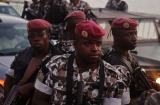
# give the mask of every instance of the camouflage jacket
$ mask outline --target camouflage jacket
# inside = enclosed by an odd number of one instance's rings
[[[68,57],[71,55],[69,54],[64,54],[64,55],[52,57],[50,61],[46,64],[46,67],[41,69],[38,76],[35,84],[35,88],[40,91],[49,95],[52,95],[51,100],[52,104],[55,105],[65,105],[66,103],[66,80],[67,72],[66,68],[68,60]],[[100,67],[94,68],[95,69],[90,69],[86,71],[85,70],[79,71],[82,69],[78,68],[75,58],[74,57],[73,68],[73,82],[72,93],[74,96],[72,97],[76,97],[76,91],[78,81],[82,81],[84,82],[84,86],[83,91],[86,101],[87,105],[98,105],[97,100],[98,102],[99,87],[98,85],[100,81],[99,73]],[[109,95],[111,87],[115,85],[118,81],[119,82],[123,84],[121,80],[122,76],[120,72],[119,73],[119,69],[123,69],[119,66],[120,67],[114,67],[107,63],[108,62],[103,61],[104,65],[104,74],[105,72],[104,79],[104,90],[102,94],[102,98],[106,98],[105,97],[109,98],[114,97],[113,95]],[[44,75],[43,73],[43,69],[47,69],[44,71],[48,70],[48,73]],[[116,89],[112,91],[114,92],[113,93],[117,90]],[[75,100],[75,98],[73,101],[74,104]]]
[[[70,12],[78,10],[83,11],[85,14],[87,19],[90,20],[94,20],[94,18],[91,12],[91,8],[87,2],[82,0],[79,0],[79,2],[75,7],[74,5],[71,1],[69,4],[69,12]]]

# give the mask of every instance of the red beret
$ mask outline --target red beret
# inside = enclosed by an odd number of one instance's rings
[[[30,21],[29,21],[27,25],[28,30],[32,30],[45,29],[49,29],[51,26],[52,25],[48,22],[42,19],[34,19]]]
[[[135,28],[139,25],[138,24],[135,20],[129,18],[123,17],[121,17],[116,19],[112,22],[111,27],[113,29],[117,29],[122,30],[127,29],[128,30],[137,29]]]
[[[78,11],[74,11],[68,14],[65,18],[65,20],[69,19],[73,18],[71,19],[75,18],[86,19],[86,17],[84,13],[84,12],[77,10]]]
[[[81,22],[80,22],[76,24],[76,30],[75,28],[76,35],[86,39],[93,39],[102,38],[105,34],[105,33],[104,29],[97,24],[93,21],[86,20]]]

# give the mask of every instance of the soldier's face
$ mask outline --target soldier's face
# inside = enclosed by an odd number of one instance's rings
[[[136,47],[137,41],[137,30],[126,30],[124,31],[123,29],[123,31],[119,33],[118,37],[119,45],[122,49],[127,50],[132,50]]]
[[[46,48],[47,45],[48,47],[50,37],[49,32],[46,30],[38,30],[34,31],[29,31],[28,34],[28,39],[30,43],[31,46],[36,50],[42,50]]]
[[[99,59],[101,55],[101,51],[102,39],[98,39],[100,40],[85,40],[75,41],[75,45],[74,43],[75,47],[76,53],[79,59],[83,62],[87,64],[90,64],[97,63],[97,62]]]

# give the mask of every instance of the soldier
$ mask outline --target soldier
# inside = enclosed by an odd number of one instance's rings
[[[108,0],[107,5],[106,3],[106,8],[120,11],[128,11],[128,5],[125,1],[119,0]]]
[[[73,44],[74,39],[75,35],[75,28],[77,23],[85,20],[86,18],[85,14],[83,13],[85,12],[79,11],[74,11],[70,13],[65,17],[65,24],[64,33],[60,42],[58,46],[62,52],[67,53],[69,53],[75,51]]]
[[[137,41],[137,29],[138,23],[134,20],[129,18],[121,17],[116,19],[112,22],[111,27],[113,38],[114,41],[112,47],[107,51],[103,57],[103,59],[113,65],[122,65],[127,69],[124,71],[120,71],[124,76],[123,80],[126,85],[125,94],[123,95],[124,99],[124,103],[123,101],[122,104],[128,104],[130,103],[131,105],[136,103],[136,101],[135,100],[130,102],[130,96],[132,100],[133,99],[138,99],[142,92],[143,92],[146,90],[147,90],[143,83],[139,84],[136,84],[137,78],[136,79],[133,75],[134,72],[140,68],[140,66],[137,59],[130,53],[130,50],[132,50],[136,47]],[[152,90],[147,92],[155,92],[154,90],[152,91]],[[139,73],[138,75],[140,75]]]
[[[89,20],[94,20],[94,18],[91,12],[91,8],[87,2],[83,0],[70,0],[69,7],[69,12],[75,11],[79,10],[84,12],[86,16],[86,19]]]
[[[29,47],[21,51],[16,55],[15,59],[11,65],[10,69],[6,74],[6,78],[4,87],[5,89],[5,96],[7,97],[11,87],[14,85],[20,86],[19,87],[17,91],[17,96],[19,96],[15,98],[21,97],[21,101],[18,102],[21,102],[16,104],[20,105],[24,105],[28,98],[26,99],[27,96],[32,97],[30,96],[34,89],[33,84],[36,75],[39,67],[43,67],[43,66],[51,56],[61,54],[61,52],[56,50],[54,46],[48,41],[50,41],[50,37],[51,25],[50,23],[44,20],[40,19],[33,19],[35,20],[31,20],[27,25],[28,29],[28,39],[30,43],[31,47]],[[14,81],[13,84],[12,86],[12,81]]]
[[[64,25],[64,19],[68,14],[68,4],[67,0],[48,0],[47,5],[45,7],[45,12],[43,18],[45,20],[46,20],[51,23],[54,30],[53,29],[51,39],[58,40],[62,37],[63,33]]]
[[[28,10],[25,10],[25,15],[26,13],[26,19],[31,20],[31,19],[35,19],[39,18],[39,12],[40,4],[38,0],[32,0],[32,4],[28,7],[25,8]],[[24,18],[25,16],[21,16]]]
[[[121,98],[122,93],[121,88],[123,91],[123,84],[120,79],[121,78],[121,74],[119,74],[118,69],[117,69],[101,59],[101,52],[102,38],[105,34],[105,31],[98,25],[95,22],[86,20],[81,22],[77,23],[75,31],[76,34],[74,43],[75,49],[76,52],[71,54],[65,54],[60,56],[56,56],[52,58],[51,59],[46,66],[45,70],[46,69],[50,70],[47,77],[39,75],[36,81],[35,86],[36,90],[34,94],[33,103],[33,105],[47,105],[51,104],[58,105],[75,105],[73,104],[80,105],[98,105],[103,103],[105,105],[105,103],[109,105],[114,105],[113,103],[117,102],[118,100],[120,104],[122,100],[117,98]],[[111,101],[112,99],[115,100],[110,103],[107,101],[109,100]],[[43,71],[43,67],[41,70]],[[117,68],[121,69],[120,67]]]

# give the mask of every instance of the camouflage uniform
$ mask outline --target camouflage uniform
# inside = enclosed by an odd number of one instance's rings
[[[61,42],[60,42],[56,45],[64,54],[69,53],[71,53],[75,51],[74,45],[73,44],[73,40],[61,40]]]
[[[33,3],[29,6],[27,15],[27,19],[29,19],[30,20],[31,19],[35,19],[40,17],[36,15],[40,14],[39,13],[40,4],[38,0],[36,3]]]
[[[130,82],[134,80],[133,79],[132,73],[134,72],[129,69],[131,68],[127,68],[129,67],[121,60],[124,59],[131,63],[131,67],[132,67],[134,71],[138,66],[139,68],[138,60],[134,57],[131,55],[130,54],[130,59],[128,59],[120,54],[122,54],[122,51],[119,49],[110,48],[105,54],[103,57],[103,59],[107,62],[108,62],[113,65],[122,65],[123,69],[122,69],[119,71],[123,74],[123,78],[122,79],[125,84],[125,89],[128,95],[129,95],[128,98],[128,100],[126,97],[126,101],[127,99],[129,102],[130,98],[130,97],[131,94],[131,98],[139,96],[144,90],[139,90],[133,85],[135,84]],[[129,94],[130,91],[130,95]]]
[[[115,1],[117,0],[109,0],[106,5],[106,8],[117,10],[123,11],[127,11],[128,10],[128,6],[126,2],[125,1],[121,1],[121,0],[118,2]]]
[[[88,3],[82,0],[79,0],[79,4],[78,2],[77,6],[73,6],[75,5],[71,2],[69,4],[69,12],[75,11],[78,10],[83,11],[85,14],[87,19],[89,20],[93,20],[94,18],[91,13],[91,9]]]
[[[52,34],[51,39],[61,39],[61,37],[63,34],[64,26],[64,22],[56,23],[57,24],[53,23],[54,19],[50,19],[51,16],[49,15],[52,15],[50,9],[51,11],[51,4],[52,6],[51,2],[54,4],[62,6],[67,4],[67,1],[65,0],[55,0],[51,1],[53,0],[48,0],[48,4],[47,2],[44,8],[44,14],[43,19],[48,21],[52,24],[53,30],[51,30],[52,32],[51,31]]]
[[[52,57],[50,61],[47,63],[46,67],[41,69],[41,71],[40,71],[35,84],[35,88],[40,91],[47,94],[52,95],[51,101],[52,103],[52,105],[65,105],[66,103],[66,76],[67,72],[66,69],[66,65],[68,60],[69,54],[64,54],[66,55],[56,56]],[[83,92],[85,95],[87,105],[98,105],[97,100],[99,103],[98,98],[98,91],[99,89],[98,84],[100,80],[99,75],[99,67],[97,68],[92,69],[88,70],[87,71],[80,68],[78,68],[75,58],[74,57],[73,68],[73,83],[72,92],[74,96],[72,97],[76,97],[76,92],[77,82],[82,80],[83,82],[84,80],[84,87]],[[112,85],[113,86],[117,81],[121,82],[121,74],[119,73],[119,69],[123,69],[120,67],[117,68],[112,66],[104,61],[103,60],[104,66],[105,79],[104,86],[104,90],[102,96],[102,98],[107,97],[107,91],[111,88],[108,88]],[[45,77],[42,73],[43,69],[47,69],[49,71],[47,77]],[[75,101],[74,99],[73,103]]]

